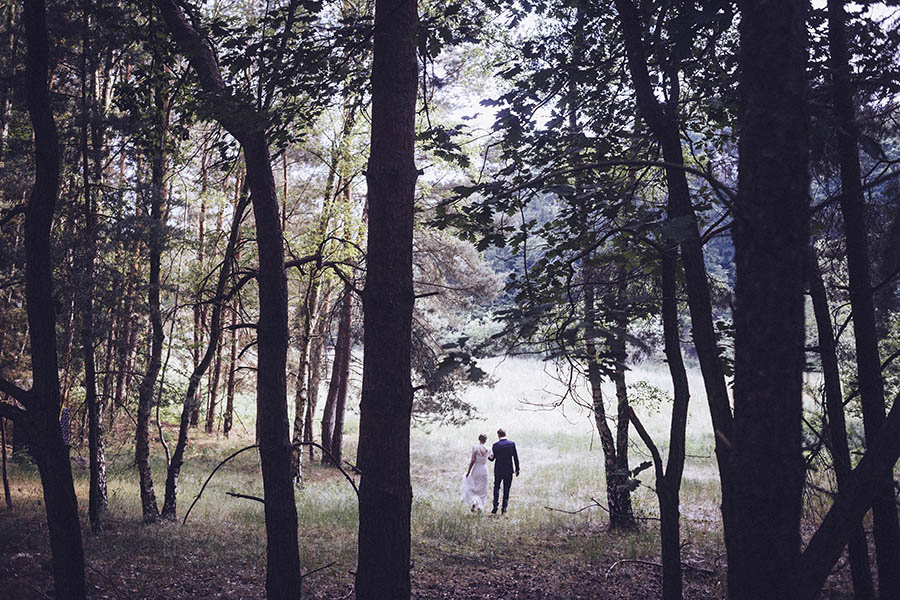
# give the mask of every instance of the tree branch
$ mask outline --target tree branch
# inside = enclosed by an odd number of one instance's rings
[[[21,388],[15,384],[4,378],[0,378],[0,392],[4,393],[18,401],[21,404],[27,408],[32,397],[32,392]]]

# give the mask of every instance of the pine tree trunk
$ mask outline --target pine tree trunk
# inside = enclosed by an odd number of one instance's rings
[[[26,405],[27,417],[23,424],[29,431],[30,449],[40,472],[50,540],[55,597],[64,600],[85,598],[84,559],[79,519],[68,448],[64,443],[59,423],[60,397],[56,340],[56,319],[52,280],[51,233],[54,210],[58,195],[60,155],[48,84],[49,46],[45,7],[41,0],[25,0],[24,19],[27,43],[25,83],[28,109],[33,129],[35,156],[35,178],[26,209],[25,226],[25,292],[30,342],[33,383]]]
[[[230,347],[229,364],[226,389],[226,403],[225,410],[223,414],[223,433],[226,438],[229,437],[233,426],[234,400],[236,380],[237,358],[237,334],[236,330],[237,318],[237,304],[236,300],[232,308],[230,327],[231,332],[230,337]]]
[[[801,451],[802,377],[804,366],[804,267],[808,247],[809,191],[807,128],[807,8],[804,0],[793,0],[775,3],[741,2],[740,36],[739,176],[734,231],[736,277],[734,322],[735,328],[734,432],[732,437],[733,513],[725,536],[728,556],[728,590],[730,599],[796,598],[800,550],[800,523],[805,467]]]
[[[349,375],[352,349],[351,327],[352,307],[352,297],[350,288],[345,286],[340,312],[338,335],[338,345],[335,352],[341,354],[340,364],[341,367],[334,405],[334,423],[331,441],[329,446],[333,459],[334,465],[339,467],[342,463],[343,430],[348,392]]]
[[[868,231],[859,159],[859,133],[855,119],[845,25],[846,17],[842,1],[829,0],[828,5],[832,84],[835,114],[838,120],[837,140],[842,188],[840,202],[844,223],[849,281],[861,405],[867,446],[872,443],[885,418],[884,382],[882,377],[873,296],[870,279],[869,264]],[[892,469],[887,469],[882,473],[873,507],[873,535],[875,543],[880,597],[885,598],[900,598],[900,524]]]
[[[318,305],[319,281],[316,270],[312,269],[307,284],[305,293],[300,293],[303,298],[302,303],[298,306],[297,325],[299,330],[298,349],[299,356],[296,377],[294,414],[292,442],[291,468],[298,486],[302,483],[302,445],[304,430],[304,419],[306,414],[309,397],[309,372],[312,325]]]
[[[315,413],[316,412],[323,368],[323,357],[325,345],[325,338],[327,334],[329,305],[329,289],[325,288],[323,296],[323,300],[317,312],[315,328],[311,343],[308,385],[309,396],[303,430],[303,441],[309,443],[314,441],[314,434],[313,429]],[[314,460],[314,446],[308,446],[309,460]]]
[[[169,122],[169,91],[166,83],[159,83],[153,93],[156,107],[159,112],[155,115],[159,120],[156,124],[155,138],[150,149],[151,174],[150,191],[150,218],[149,261],[150,267],[148,301],[151,329],[150,352],[146,371],[139,385],[139,391],[135,455],[138,468],[143,521],[148,523],[157,521],[160,515],[156,499],[150,462],[150,449],[149,426],[157,380],[162,364],[162,350],[164,334],[160,303],[160,271],[163,242],[162,238],[164,205],[165,146]]]
[[[846,430],[840,375],[833,330],[826,292],[818,264],[811,248],[807,257],[807,274],[810,296],[812,301],[818,333],[818,346],[823,369],[829,447],[831,452],[839,490],[845,489],[850,485],[851,461]],[[868,544],[862,522],[857,525],[848,542],[848,551],[855,598],[859,600],[866,600],[875,598],[868,552]]]
[[[369,230],[366,280],[363,296],[364,329],[365,333],[358,461],[362,474],[359,489],[358,569],[356,575],[356,596],[358,600],[402,599],[410,597],[410,516],[412,496],[409,469],[409,432],[412,405],[411,364],[411,332],[414,297],[412,278],[412,242],[414,195],[417,172],[414,162],[415,112],[417,85],[417,0],[375,0],[374,51],[372,74],[372,121],[370,155],[367,169]]]
[[[324,449],[322,459],[322,464],[334,464],[330,457],[331,451],[331,445],[334,429],[335,411],[338,388],[339,388],[342,369],[342,359],[343,353],[338,353],[339,341],[335,342],[334,355],[330,380],[322,417],[320,424],[321,436],[321,444]]]
[[[82,113],[81,136],[81,157],[82,161],[84,226],[84,255],[81,262],[83,270],[83,288],[80,294],[80,309],[82,325],[82,348],[84,371],[85,402],[88,414],[90,483],[89,488],[89,520],[92,531],[96,533],[102,529],[102,517],[108,505],[103,442],[103,424],[102,405],[97,393],[97,380],[95,358],[94,308],[96,247],[96,214],[91,187],[91,157],[88,132],[96,99],[93,95],[93,79],[96,73],[96,66],[89,63],[90,47],[89,0],[85,0],[83,7],[83,28],[81,76],[81,107]]]
[[[222,328],[222,313],[225,300],[226,287],[231,273],[236,249],[239,239],[240,226],[248,201],[246,193],[244,193],[236,206],[227,244],[217,282],[211,315],[208,344],[202,357],[191,373],[181,415],[178,438],[168,465],[162,518],[175,520],[177,513],[177,485],[184,459],[184,453],[189,440],[189,433],[191,416],[200,402],[200,383],[204,374],[209,367],[219,346]]]
[[[661,283],[662,299],[661,306],[664,340],[664,351],[673,386],[673,402],[668,457],[664,477],[657,477],[656,490],[660,505],[661,550],[663,569],[663,600],[682,600],[682,576],[681,557],[679,495],[685,460],[686,430],[690,391],[680,346],[677,288],[677,253],[674,244],[663,250],[661,257]]]
[[[677,239],[680,248],[692,327],[691,332],[702,374],[716,441],[716,455],[721,485],[723,525],[727,536],[732,515],[729,466],[733,419],[723,368],[720,360],[713,320],[709,286],[697,222],[685,173],[680,167],[684,164],[675,103],[664,106],[657,101],[648,71],[640,18],[632,0],[615,0],[621,20],[628,65],[640,114],[658,141],[665,161],[673,166],[665,169],[666,184],[668,192],[667,217],[679,221],[684,234]],[[669,90],[669,98],[678,99],[678,89]],[[673,67],[674,72],[670,77],[674,82],[678,82],[678,69]]]
[[[7,511],[12,511],[13,507],[11,498],[7,467],[7,455],[6,432],[6,420],[0,416],[0,452],[2,452],[2,472],[4,495]]]

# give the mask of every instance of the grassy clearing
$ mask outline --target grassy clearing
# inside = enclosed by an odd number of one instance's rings
[[[590,412],[570,402],[552,411],[534,405],[554,403],[563,387],[544,372],[544,363],[523,359],[493,359],[483,365],[497,382],[494,387],[469,389],[467,399],[478,408],[478,418],[464,426],[414,429],[411,440],[413,501],[412,530],[414,564],[413,576],[419,597],[476,597],[477,582],[459,583],[459,596],[440,596],[435,590],[473,567],[487,569],[481,579],[499,578],[510,562],[566,569],[610,567],[618,559],[658,560],[658,536],[652,520],[632,535],[612,535],[605,532],[606,514],[596,506],[571,515],[545,508],[574,511],[591,504],[592,497],[605,504],[602,455]],[[247,451],[219,471],[192,512],[188,524],[141,525],[137,478],[128,444],[109,452],[110,526],[100,536],[88,533],[84,516],[89,582],[112,597],[259,597],[263,588],[265,548],[262,506],[256,502],[228,497],[226,491],[262,496],[257,454]],[[297,495],[303,569],[307,571],[334,562],[333,566],[310,577],[305,584],[308,597],[336,598],[349,592],[356,559],[357,506],[351,487],[333,470],[311,463],[305,465],[305,486]],[[688,461],[682,495],[687,556],[713,567],[722,550],[718,508],[718,485],[707,411],[698,374],[691,374],[693,397],[689,424]],[[20,463],[11,467],[15,512],[0,517],[0,531],[5,557],[20,556],[5,572],[0,571],[0,597],[11,590],[25,598],[31,589],[50,590],[45,566],[47,555],[39,482],[34,467]],[[502,518],[471,514],[458,497],[471,446],[482,431],[493,441],[497,427],[503,427],[518,446],[523,472],[513,483],[509,514]],[[197,432],[190,445],[179,487],[179,512],[182,517],[208,474],[222,458],[253,441],[245,435],[229,441]],[[669,406],[635,408],[665,453]],[[652,469],[640,475],[644,485],[633,495],[636,512],[647,517],[657,514]],[[665,390],[669,384],[664,365],[636,366],[629,375]],[[345,456],[354,457],[359,415],[348,414]],[[163,452],[156,446],[153,454],[156,489],[161,501],[165,476]],[[76,469],[76,489],[82,510],[86,513],[87,470]],[[632,465],[650,458],[647,450],[635,439],[630,450]],[[606,579],[630,575],[625,566],[617,567]],[[644,568],[643,576],[654,582],[659,573]]]

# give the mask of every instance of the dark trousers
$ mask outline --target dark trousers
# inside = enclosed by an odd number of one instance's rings
[[[513,477],[513,473],[499,473],[495,471],[494,476],[493,499],[493,512],[497,512],[500,487],[502,481],[503,487],[502,512],[506,512],[508,503],[510,489]]]

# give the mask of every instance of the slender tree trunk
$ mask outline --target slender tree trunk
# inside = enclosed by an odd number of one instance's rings
[[[230,347],[229,364],[226,391],[226,404],[223,416],[223,434],[227,439],[230,435],[233,425],[234,403],[235,388],[236,382],[237,354],[237,334],[236,330],[237,318],[237,302],[235,301],[231,312],[230,331]]]
[[[372,81],[372,134],[367,172],[369,213],[369,228],[366,281],[363,296],[365,338],[358,463],[362,473],[359,490],[359,510],[358,567],[356,575],[356,596],[357,600],[401,599],[410,597],[410,516],[412,496],[409,469],[409,432],[412,405],[411,364],[411,331],[414,296],[412,281],[412,240],[414,195],[417,172],[414,162],[414,131],[417,82],[417,0],[376,0]]]
[[[626,482],[619,469],[616,451],[616,440],[608,424],[602,391],[602,374],[596,347],[596,324],[594,286],[589,282],[593,279],[589,268],[585,273],[584,299],[587,328],[586,335],[586,344],[588,379],[591,391],[594,416],[604,457],[604,469],[606,484],[607,501],[609,505],[609,527],[614,530],[628,529],[634,526],[633,515],[626,506],[621,505],[622,494],[618,491]]]
[[[849,281],[860,395],[866,441],[870,446],[885,418],[884,384],[882,376],[872,288],[870,283],[868,233],[859,159],[859,133],[855,119],[846,34],[846,17],[842,1],[828,0],[828,10],[832,84],[835,113],[838,121],[837,140],[842,188],[840,202],[844,223]],[[900,532],[893,469],[886,469],[883,473],[873,505],[873,534],[875,543],[880,597],[885,598],[900,598]]]
[[[640,113],[660,145],[664,160],[674,166],[665,169],[668,198],[667,210],[668,218],[680,221],[684,232],[677,240],[680,247],[694,343],[703,378],[716,441],[716,454],[721,486],[723,524],[727,538],[733,511],[731,504],[731,476],[729,466],[733,419],[724,373],[720,359],[712,314],[709,286],[697,222],[685,173],[680,167],[684,164],[677,119],[678,69],[672,66],[669,77],[672,87],[669,91],[670,103],[664,106],[657,101],[648,71],[640,18],[632,0],[616,0],[616,7],[620,16],[625,44],[628,64]]]
[[[154,100],[159,112],[156,135],[151,152],[150,212],[151,222],[149,245],[150,281],[148,302],[151,328],[151,345],[147,368],[139,387],[139,397],[136,440],[136,461],[139,473],[143,522],[154,522],[160,517],[153,484],[150,460],[149,426],[155,389],[162,362],[162,350],[164,335],[160,304],[160,270],[163,242],[162,238],[165,164],[165,143],[167,135],[169,114],[169,96],[167,86],[163,82],[154,91]]]
[[[682,600],[682,582],[679,495],[685,460],[686,429],[690,393],[686,371],[681,352],[678,316],[677,281],[677,253],[674,244],[663,250],[661,257],[662,316],[664,335],[664,350],[673,385],[673,401],[668,460],[663,478],[657,477],[656,490],[660,505],[661,530],[661,550],[663,569],[663,599],[668,600]]]
[[[329,302],[328,297],[329,291],[326,287],[323,300],[317,312],[317,318],[310,353],[309,380],[309,397],[303,431],[303,441],[308,443],[314,441],[313,427],[323,369],[323,357],[325,345],[325,339],[328,329],[328,322]],[[309,457],[310,461],[314,460],[314,447],[309,445]]]
[[[818,346],[823,369],[829,447],[832,455],[839,490],[846,489],[851,483],[851,461],[846,430],[840,375],[833,330],[825,287],[815,255],[811,248],[807,257],[807,274],[818,334]],[[868,552],[868,542],[861,522],[859,522],[848,540],[848,551],[854,590],[854,597],[858,600],[866,600],[875,598]]]
[[[7,467],[6,434],[6,420],[0,416],[0,452],[2,452],[2,472],[4,495],[6,506],[8,511],[12,511],[13,507],[11,499]]]
[[[800,551],[800,522],[805,471],[801,450],[802,380],[804,365],[804,288],[802,275],[808,246],[808,223],[807,60],[806,3],[802,0],[778,2],[741,2],[740,49],[739,177],[734,232],[736,276],[735,293],[735,335],[734,426],[732,458],[734,515],[725,536],[728,555],[728,590],[730,599],[796,598]]]
[[[208,187],[207,152],[204,144],[201,160],[201,189],[200,194],[201,204],[198,222],[197,264],[202,270],[205,260],[205,232],[207,207],[206,202],[206,196]],[[206,310],[201,301],[194,305],[193,313],[194,321],[193,331],[194,337],[194,344],[192,350],[194,369],[199,365],[201,358],[201,350],[204,340],[204,329],[206,325]],[[189,424],[193,429],[199,425],[199,401],[192,407],[189,417]],[[198,394],[203,395],[199,390],[200,381],[198,385]]]
[[[221,334],[222,313],[225,300],[225,294],[239,237],[240,227],[248,201],[246,193],[244,193],[236,206],[227,244],[217,282],[211,315],[208,344],[202,357],[190,375],[180,421],[178,438],[168,465],[162,518],[175,520],[177,513],[177,485],[184,459],[184,453],[188,444],[191,415],[200,403],[200,381],[211,363],[218,347]]]
[[[236,381],[237,357],[237,319],[240,307],[239,298],[235,295],[231,307],[230,332],[230,355],[226,391],[226,405],[223,417],[223,433],[227,439],[233,427],[234,401]],[[235,205],[240,203],[241,192],[244,188],[244,176],[238,175],[235,181]],[[240,253],[241,231],[238,227],[238,237],[234,260],[235,264],[240,264]]]
[[[89,0],[83,2],[83,28],[81,78],[81,102],[82,116],[81,139],[84,215],[84,255],[81,262],[83,273],[83,288],[80,295],[82,330],[82,346],[84,369],[85,402],[88,414],[90,483],[89,488],[89,518],[92,531],[96,533],[102,529],[102,518],[108,505],[103,442],[103,426],[102,405],[97,393],[97,381],[95,359],[94,305],[96,246],[96,211],[91,191],[91,156],[88,133],[92,118],[92,107],[95,103],[92,81],[97,67],[89,63],[90,47]]]
[[[338,344],[335,352],[340,352],[341,356],[340,365],[341,367],[334,405],[334,423],[331,441],[329,446],[335,466],[342,466],[342,449],[344,422],[348,392],[349,375],[352,350],[351,322],[352,314],[352,297],[350,288],[345,286],[340,312],[338,335]]]
[[[291,468],[298,486],[302,483],[302,448],[300,444],[303,440],[304,421],[309,397],[309,367],[312,324],[318,303],[319,281],[316,270],[312,268],[305,293],[301,293],[303,300],[298,307],[297,324],[299,330],[298,351],[299,356],[296,377],[294,416],[292,442]]]
[[[25,230],[25,290],[32,362],[33,386],[26,401],[27,417],[24,424],[30,431],[30,449],[40,472],[50,540],[55,597],[64,600],[85,598],[84,559],[81,533],[68,449],[64,442],[58,419],[60,402],[56,341],[56,319],[52,280],[51,235],[53,216],[59,188],[59,148],[49,91],[49,46],[45,7],[42,0],[25,0],[24,19],[27,43],[27,51],[25,79],[28,109],[33,129],[35,154],[35,178],[26,209]]]
[[[335,411],[337,394],[341,378],[343,353],[338,353],[339,341],[336,340],[332,365],[332,371],[320,426],[321,430],[321,444],[324,449],[322,460],[322,464],[331,464],[332,462],[328,455],[331,453],[331,445],[334,429]]]
[[[617,404],[616,427],[616,448],[615,457],[616,471],[623,484],[630,478],[630,469],[628,459],[629,427],[629,407],[625,374],[627,358],[627,350],[623,335],[614,335],[609,342],[609,348],[615,362],[612,378],[615,385]],[[636,523],[634,519],[630,490],[621,484],[616,487],[617,500],[616,504],[620,517],[619,525],[623,528],[636,528]],[[624,269],[620,269],[618,273],[620,280],[615,300],[616,310],[614,318],[616,325],[621,333],[627,330],[627,308],[625,304],[626,283]]]

